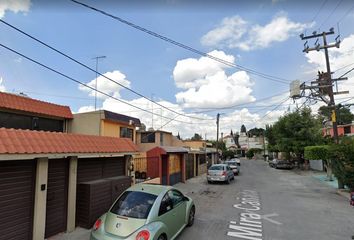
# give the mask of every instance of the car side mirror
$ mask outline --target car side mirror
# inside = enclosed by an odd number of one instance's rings
[[[185,196],[183,197],[183,201],[189,201],[189,198]]]

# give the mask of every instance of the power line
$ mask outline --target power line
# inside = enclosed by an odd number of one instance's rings
[[[204,113],[211,112],[219,110],[232,109],[237,107],[244,106],[248,104],[253,104],[257,102],[266,100],[277,96],[285,93],[289,91],[287,90],[282,92],[281,92],[277,94],[271,96],[256,100],[256,101],[248,103],[238,104],[230,106],[225,107],[213,108],[207,108],[208,110],[192,112],[195,113]],[[204,108],[199,108],[202,109]]]
[[[322,27],[330,18],[342,2],[344,0],[340,0],[332,11],[322,23],[319,27],[319,28],[323,28]]]
[[[315,15],[312,19],[311,22],[315,22],[314,21],[318,16],[321,11],[327,2],[329,0],[324,0],[321,6]]]
[[[344,75],[342,75],[338,78],[341,78],[348,74],[354,70],[354,68],[351,69],[343,74]]]
[[[347,12],[338,20],[338,23],[341,23],[346,16],[354,9],[354,3],[353,6],[349,8]]]
[[[93,72],[97,75],[101,76],[110,81],[137,95],[161,107],[181,116],[192,118],[199,120],[214,120],[212,119],[204,119],[196,117],[186,115],[173,110],[155,101],[124,85],[108,77],[94,69],[77,60],[65,53],[55,48],[44,42],[33,36],[14,26],[8,23],[1,19],[0,18],[0,22],[1,22],[6,25],[37,42],[45,46],[76,63],[89,70]]]
[[[81,2],[74,0],[70,0],[73,2],[80,5],[107,16],[136,29],[140,31],[144,32],[152,36],[160,39],[187,50],[199,55],[212,59],[225,65],[239,69],[247,72],[251,74],[259,76],[269,80],[285,84],[289,84],[290,80],[267,74],[256,71],[228,61],[222,59],[196,49],[162,35],[147,29],[128,21],[121,18],[108,13],[104,11],[91,6]]]
[[[270,111],[265,114],[261,117],[259,118],[262,119],[266,118],[269,114],[273,112],[278,108],[290,98],[288,97],[287,97],[277,105]],[[255,122],[254,124],[253,122],[252,128],[256,126]]]
[[[347,65],[346,65],[335,70],[334,72],[336,72],[343,69],[348,67],[354,65],[354,63],[352,63]]]
[[[266,114],[261,117],[261,119],[265,118],[266,117],[271,113],[273,112],[278,108],[290,98],[288,97],[285,98],[285,99],[274,108],[270,111],[266,113]]]
[[[132,107],[136,108],[140,110],[160,117],[171,120],[172,118],[164,116],[159,114],[153,113],[145,109],[141,108],[123,100],[110,95],[100,90],[98,90],[86,84],[67,75],[44,64],[41,63],[15,50],[0,43],[0,46],[24,58],[51,71],[68,79],[83,86],[99,93],[115,100],[123,103]],[[177,120],[173,120],[181,123],[192,124],[201,124],[199,123],[195,123]]]

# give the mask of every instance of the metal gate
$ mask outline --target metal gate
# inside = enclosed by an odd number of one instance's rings
[[[188,154],[188,158],[186,160],[186,179],[189,179],[194,177],[194,154]]]
[[[33,218],[34,200],[34,189],[35,181],[36,161],[32,160],[25,160],[23,161],[0,161],[0,235],[0,239],[23,240],[28,240],[32,239]]]
[[[45,238],[46,238],[65,231],[67,223],[67,210],[68,188],[68,159],[50,159],[48,165],[48,176],[47,199],[46,217]]]

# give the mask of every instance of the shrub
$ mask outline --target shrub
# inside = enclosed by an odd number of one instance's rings
[[[329,146],[327,145],[322,145],[320,146],[311,146],[305,147],[304,152],[304,158],[307,160],[327,160],[328,158],[329,150]]]

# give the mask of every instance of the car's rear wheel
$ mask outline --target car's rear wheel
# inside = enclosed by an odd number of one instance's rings
[[[195,207],[193,206],[190,211],[189,213],[188,222],[187,226],[189,227],[193,225],[194,224],[195,214]]]
[[[230,179],[229,177],[226,181],[227,184],[230,184]]]
[[[211,184],[212,182],[213,181],[209,181],[208,179],[208,184]]]
[[[167,240],[167,237],[163,234],[159,236],[157,240]]]

